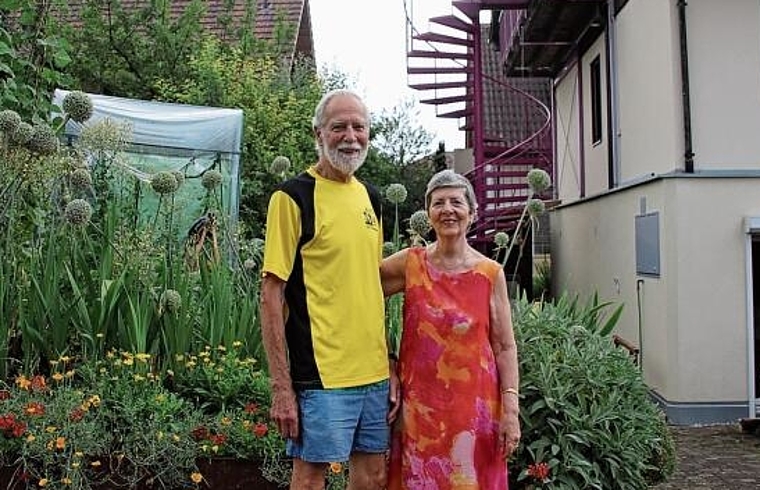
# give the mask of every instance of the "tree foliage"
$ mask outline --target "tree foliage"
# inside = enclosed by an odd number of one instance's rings
[[[424,156],[430,154],[431,148],[432,135],[414,120],[420,115],[413,99],[408,98],[389,110],[383,110],[374,125],[373,129],[375,136],[373,143],[380,153],[386,156],[394,163],[400,167],[404,167]]]
[[[0,0],[0,107],[13,110],[23,117],[37,121],[46,120],[52,109],[50,95],[55,88],[69,83],[70,79],[65,73],[65,69],[71,65],[70,46],[67,40],[58,35],[59,24],[54,17],[50,15],[50,10],[63,2],[39,2],[31,0]]]

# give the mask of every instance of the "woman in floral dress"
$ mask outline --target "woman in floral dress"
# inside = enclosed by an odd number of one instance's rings
[[[427,246],[404,249],[384,260],[381,270],[385,295],[404,292],[404,324],[398,362],[395,371],[393,400],[401,400],[399,412],[390,414],[396,420],[392,436],[389,476],[389,490],[507,490],[507,459],[519,442],[518,364],[505,276],[501,265],[468,246],[466,232],[474,219],[477,205],[471,185],[466,178],[449,169],[435,174],[428,185],[425,202],[429,218],[437,239]]]

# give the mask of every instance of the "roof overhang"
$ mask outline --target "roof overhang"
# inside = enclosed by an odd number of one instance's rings
[[[604,31],[607,15],[607,0],[533,0],[524,11],[519,27],[514,31],[508,53],[505,60],[505,69],[508,76],[555,77],[575,53],[581,52]]]

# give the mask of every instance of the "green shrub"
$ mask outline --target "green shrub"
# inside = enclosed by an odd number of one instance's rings
[[[520,362],[522,444],[510,463],[511,489],[642,489],[665,480],[674,470],[674,446],[661,411],[651,399],[640,372],[626,353],[614,347],[608,334],[621,311],[621,306],[605,319],[601,312],[610,304],[599,303],[597,296],[586,306],[564,296],[553,303],[531,303],[522,298],[514,303],[514,321]]]

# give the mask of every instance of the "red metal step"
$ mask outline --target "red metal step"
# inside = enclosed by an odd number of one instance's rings
[[[446,52],[431,50],[416,50],[406,53],[409,58],[441,59],[460,60],[464,60],[468,61],[472,60],[472,54],[465,52]]]
[[[454,103],[471,101],[473,97],[469,94],[463,94],[465,95],[460,95],[428,99],[420,100],[419,103],[429,104],[433,104],[438,105]]]
[[[465,39],[433,32],[428,32],[413,36],[413,39],[428,42],[440,43],[452,45],[457,45],[469,47],[473,47],[473,43],[471,39]]]
[[[408,86],[411,88],[417,90],[430,90],[447,89],[469,87],[472,83],[468,80],[462,80],[462,81],[430,83],[416,84],[412,84]]]
[[[445,16],[442,16],[430,18],[430,21],[438,24],[444,26],[449,27],[453,29],[462,31],[471,34],[475,32],[475,27],[473,24],[465,22],[465,21],[453,15],[449,15]]]
[[[437,117],[448,118],[457,118],[471,116],[473,112],[471,107],[465,109],[459,110],[446,113],[437,114]]]
[[[472,71],[472,69],[467,67],[461,66],[463,67],[407,67],[407,73],[411,75],[418,74],[470,74]]]

